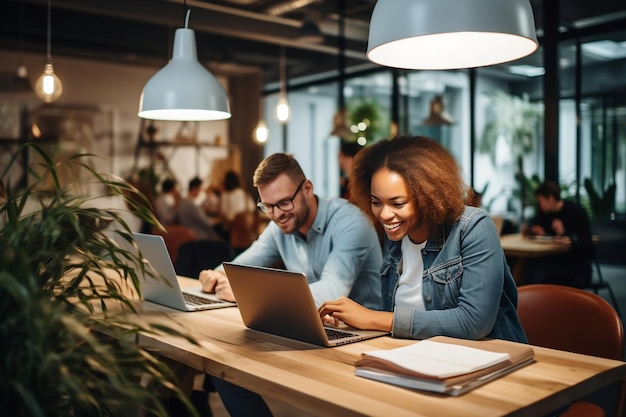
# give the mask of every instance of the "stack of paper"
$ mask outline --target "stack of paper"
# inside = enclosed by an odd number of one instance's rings
[[[356,375],[410,388],[419,389],[454,395],[459,395],[532,362],[534,358],[534,351],[530,346],[496,339],[479,341],[475,341],[439,336],[400,348],[363,353],[361,359],[356,362]]]

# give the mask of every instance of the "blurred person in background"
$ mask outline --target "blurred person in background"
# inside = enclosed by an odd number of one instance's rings
[[[191,229],[196,233],[197,239],[202,240],[221,240],[215,229],[211,221],[197,201],[198,197],[202,190],[202,179],[195,177],[189,180],[187,197],[181,200],[179,206],[179,214],[180,224]]]
[[[340,175],[340,197],[349,200],[350,196],[349,191],[349,180],[352,170],[352,166],[354,158],[357,153],[362,147],[356,142],[343,140],[341,144],[338,159],[341,172]]]
[[[171,178],[165,178],[161,184],[161,193],[156,198],[154,203],[155,213],[159,221],[165,226],[172,224],[179,224],[179,208],[181,197],[177,182]]]
[[[555,182],[547,181],[537,187],[535,194],[537,205],[536,213],[533,219],[529,222],[527,230],[529,237],[542,236],[551,237],[552,241],[570,246],[570,250],[565,253],[552,255],[538,259],[529,259],[525,266],[524,283],[548,283],[580,287],[584,287],[590,283],[592,276],[592,262],[595,256],[595,248],[593,244],[590,222],[589,218],[584,208],[575,202],[561,199],[559,186]]]

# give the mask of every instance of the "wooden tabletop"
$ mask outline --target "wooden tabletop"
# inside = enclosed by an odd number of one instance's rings
[[[543,237],[537,238],[524,237],[520,232],[515,234],[505,234],[500,237],[501,244],[504,251],[507,256],[516,257],[540,257],[554,254],[567,252],[571,245],[564,243],[557,243],[548,238],[544,239]]]
[[[400,347],[416,341],[384,337],[332,348],[324,348],[247,329],[242,322],[238,309],[234,307],[193,313],[181,312],[150,303],[142,303],[142,317],[180,326],[188,331],[199,341],[199,346],[172,336],[143,335],[139,341],[143,346],[157,349],[160,354],[205,373],[212,374],[299,409],[325,416],[469,416],[534,416],[546,414],[601,387],[626,378],[626,363],[583,355],[535,347],[536,362],[459,397],[451,397],[406,389],[354,376],[354,363],[364,351]],[[183,285],[198,286],[198,280],[182,279]]]

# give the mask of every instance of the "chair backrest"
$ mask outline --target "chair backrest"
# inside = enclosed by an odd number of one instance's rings
[[[259,236],[259,219],[256,211],[246,211],[237,214],[233,219],[230,226],[230,244],[233,249],[245,249]]]
[[[185,243],[180,247],[177,260],[174,265],[177,274],[193,278],[198,278],[200,271],[206,269],[213,269],[218,266],[223,262],[232,260],[234,256],[234,252],[228,242],[222,241],[196,240]]]
[[[163,236],[173,264],[175,264],[177,260],[179,249],[184,243],[191,241],[195,241],[197,237],[193,229],[179,225],[165,225],[166,232],[162,232],[156,229],[153,229],[152,233]]]
[[[566,286],[546,284],[536,284],[518,287],[518,313],[522,325],[531,344],[551,348],[619,360],[623,360],[624,354],[624,332],[620,317],[612,306],[600,296],[586,291]]]

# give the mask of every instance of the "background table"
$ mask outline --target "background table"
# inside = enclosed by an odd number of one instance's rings
[[[524,265],[525,258],[537,258],[566,252],[570,249],[570,244],[552,242],[552,241],[533,239],[525,237],[520,233],[501,235],[500,239],[502,247],[506,256],[514,278],[518,285],[522,284]]]

